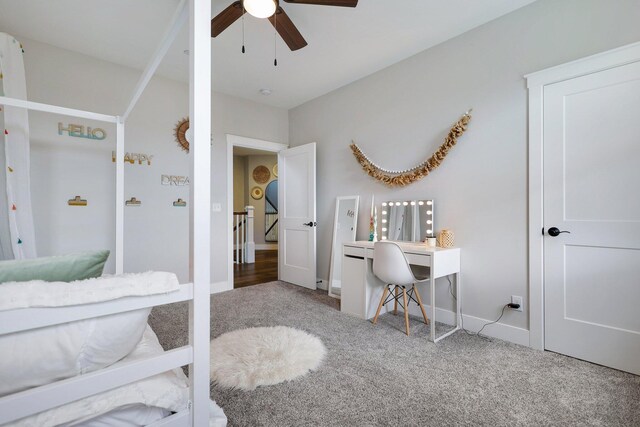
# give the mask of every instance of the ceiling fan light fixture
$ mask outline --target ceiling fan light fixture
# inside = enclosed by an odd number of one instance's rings
[[[275,0],[243,0],[243,6],[246,11],[251,15],[257,18],[267,18],[273,15],[276,11],[277,5]]]

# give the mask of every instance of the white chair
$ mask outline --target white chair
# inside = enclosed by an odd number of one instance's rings
[[[429,279],[429,277],[419,279],[415,277],[406,257],[404,253],[398,244],[393,242],[386,241],[382,242],[376,242],[374,246],[373,269],[374,275],[387,284],[385,287],[372,324],[376,324],[381,308],[392,300],[394,300],[394,314],[397,314],[398,301],[400,297],[399,291],[402,290],[403,307],[404,311],[406,334],[409,335],[409,328],[408,305],[411,300],[415,302],[421,309],[424,319],[425,324],[429,324],[429,320],[426,314],[422,301],[415,284]],[[411,285],[410,291],[405,288]]]

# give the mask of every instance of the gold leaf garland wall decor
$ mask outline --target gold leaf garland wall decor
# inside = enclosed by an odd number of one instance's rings
[[[452,126],[443,143],[430,157],[415,167],[405,170],[397,171],[389,170],[379,167],[368,158],[353,141],[350,146],[356,159],[362,166],[364,170],[368,175],[385,184],[391,187],[401,186],[405,186],[425,177],[440,165],[451,149],[457,143],[457,139],[464,133],[471,118],[471,110],[469,110]]]

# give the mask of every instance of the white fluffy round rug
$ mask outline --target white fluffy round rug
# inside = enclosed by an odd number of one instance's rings
[[[260,385],[274,385],[285,381],[292,380],[318,368],[326,354],[326,349],[320,339],[301,330],[282,326],[241,329],[226,333],[211,341],[211,380],[222,387],[246,390],[253,390]]]

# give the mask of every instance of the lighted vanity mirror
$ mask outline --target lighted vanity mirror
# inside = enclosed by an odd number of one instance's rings
[[[342,251],[343,243],[355,241],[358,211],[359,196],[347,196],[343,197],[337,197],[334,221],[332,246],[329,275],[328,294],[333,297],[339,298],[341,294]]]
[[[381,208],[380,232],[381,240],[402,241],[413,241],[415,242],[424,241],[426,237],[434,237],[434,204],[433,200],[410,200],[408,201],[393,201],[383,202]]]

